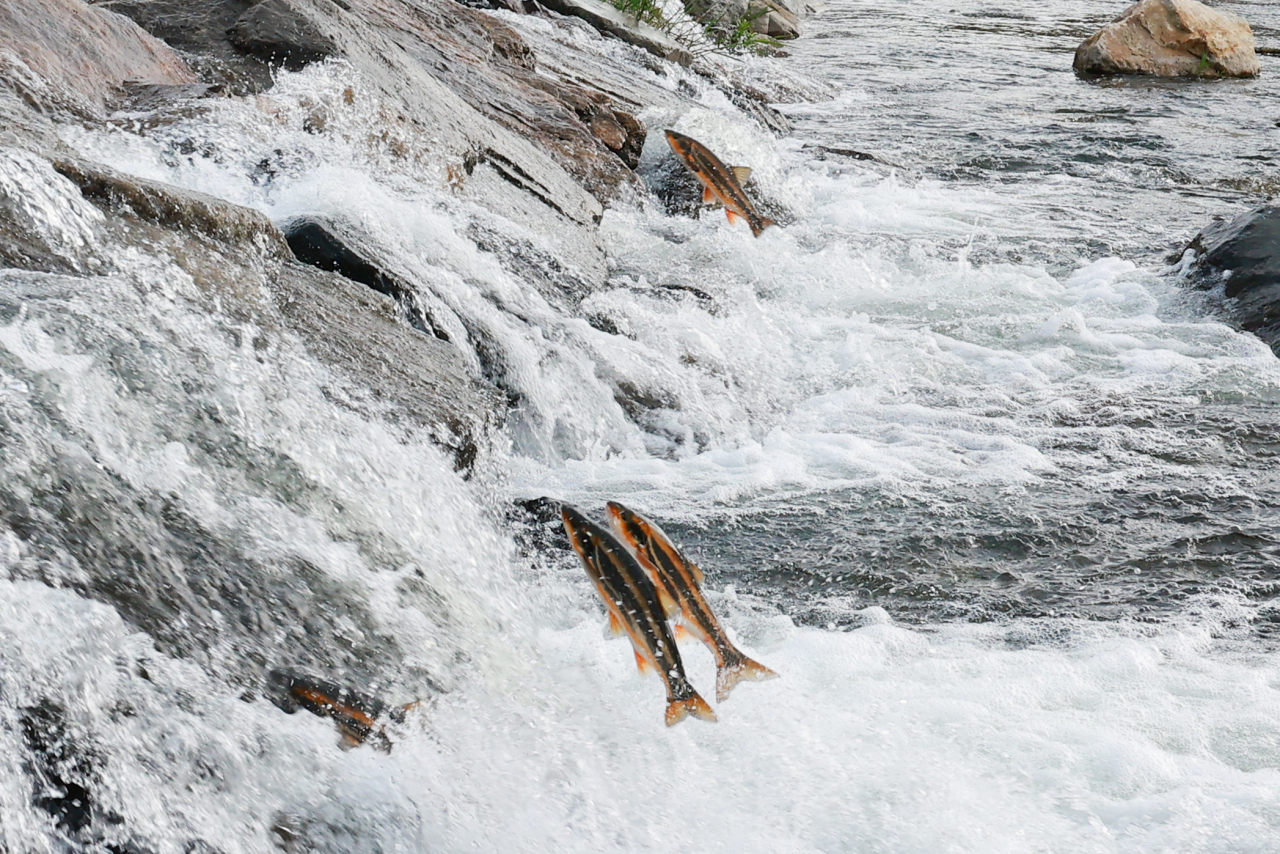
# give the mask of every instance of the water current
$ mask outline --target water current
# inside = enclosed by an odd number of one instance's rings
[[[1274,658],[1280,554],[1280,362],[1264,344],[1215,320],[1205,299],[1180,287],[1170,257],[1214,216],[1238,213],[1270,192],[1280,130],[1280,61],[1264,56],[1262,78],[1238,82],[1080,81],[1069,69],[1074,46],[1119,10],[1101,2],[859,4],[835,0],[782,59],[749,61],[741,72],[775,98],[795,129],[778,140],[693,73],[637,62],[629,48],[574,30],[581,49],[651,85],[694,98],[649,108],[641,175],[659,180],[669,126],[754,169],[752,189],[782,224],[756,239],[715,212],[673,217],[651,202],[612,206],[599,229],[610,259],[609,284],[571,311],[531,289],[466,236],[477,221],[513,245],[542,239],[469,208],[410,166],[378,160],[364,143],[378,117],[337,106],[323,135],[304,127],[316,103],[339,105],[353,80],[341,63],[282,74],[267,101],[227,99],[165,121],[121,114],[110,131],[66,127],[64,140],[94,160],[259,209],[278,222],[314,212],[357,222],[442,311],[505,365],[509,440],[466,482],[425,434],[392,428],[332,400],[322,367],[286,337],[259,353],[257,328],[201,309],[189,278],[140,251],[125,253],[89,293],[34,274],[0,273],[0,436],[7,525],[0,532],[0,851],[259,851],[1280,852],[1280,669]],[[626,642],[608,638],[594,589],[535,500],[547,496],[598,514],[613,499],[654,516],[706,569],[708,595],[734,637],[782,678],[738,687],[710,723],[663,724],[660,685],[636,674]],[[392,751],[339,750],[331,723],[278,710],[249,685],[256,667],[326,663],[396,704],[430,696],[390,731]],[[62,773],[92,781],[95,822],[77,838],[39,807],[31,730],[43,727],[79,747]],[[94,240],[95,212],[50,171],[11,159],[3,175],[43,200],[44,228],[68,245]],[[145,590],[109,570],[139,542],[179,529],[184,543]],[[1280,14],[1270,4],[1235,3],[1265,46],[1280,38]],[[543,20],[502,13],[534,47],[571,36]],[[693,684],[710,694],[714,662],[695,644],[684,649]],[[169,584],[169,570],[218,580]]]

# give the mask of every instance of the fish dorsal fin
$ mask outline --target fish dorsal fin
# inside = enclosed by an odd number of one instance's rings
[[[729,167],[736,181],[741,185],[745,184],[749,179],[752,173],[752,168],[744,166]]]
[[[702,204],[709,204],[715,200],[715,195],[710,186],[705,186],[704,184],[702,195]]]

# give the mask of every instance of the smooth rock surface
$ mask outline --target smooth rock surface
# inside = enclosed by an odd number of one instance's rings
[[[800,16],[797,10],[781,0],[751,0],[749,14],[755,16],[752,21],[752,29],[762,35],[781,40],[797,38],[800,34]]]
[[[1119,74],[1149,74],[1163,76],[1222,77],[1255,77],[1260,70],[1251,29],[1246,21],[1238,16],[1216,10],[1194,0],[1142,0],[1129,8],[1118,18],[1081,44],[1076,52],[1073,66],[1077,73],[1088,75]]]
[[[195,83],[196,76],[168,45],[151,36],[127,18],[76,0],[0,0],[0,75],[32,104],[88,115],[100,113],[117,88],[126,81],[159,84]]]
[[[1233,219],[1216,223],[1203,230],[1187,247],[1197,253],[1188,281],[1198,287],[1207,289],[1223,286],[1222,294],[1229,302],[1224,307],[1227,313],[1241,328],[1253,332],[1280,355],[1280,206],[1268,204]]]

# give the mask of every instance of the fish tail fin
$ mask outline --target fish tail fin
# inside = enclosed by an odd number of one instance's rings
[[[694,691],[691,696],[682,700],[674,700],[668,703],[665,715],[666,726],[672,726],[682,720],[690,714],[705,721],[713,722],[717,720],[716,714],[701,696]]]
[[[761,216],[758,221],[751,223],[753,234],[753,236],[757,237],[768,227],[776,225],[775,221]]]
[[[752,659],[742,656],[741,660],[718,668],[716,683],[716,693],[718,702],[723,702],[734,687],[741,681],[761,681],[776,678],[780,675]]]

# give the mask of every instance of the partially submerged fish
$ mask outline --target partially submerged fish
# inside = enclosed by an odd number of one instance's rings
[[[718,201],[724,205],[728,219],[732,224],[742,219],[747,222],[756,238],[769,226],[776,223],[757,212],[740,185],[751,171],[740,167],[731,169],[723,164],[716,155],[696,140],[672,130],[666,130],[666,137],[672,149],[703,185],[703,204]]]
[[[699,567],[683,555],[657,525],[616,502],[608,502],[609,526],[650,575],[666,613],[681,620],[691,633],[705,644],[714,654],[717,665],[716,693],[718,702],[724,701],[734,686],[741,680],[762,680],[776,678],[778,674],[748,657],[735,647],[714,615],[701,590],[703,574]]]
[[[290,714],[300,708],[334,721],[342,737],[342,745],[347,749],[367,742],[380,751],[390,752],[391,743],[377,721],[386,709],[385,704],[378,699],[339,685],[303,674],[282,670],[274,670],[268,674],[268,686],[273,691],[272,701]],[[393,711],[392,719],[397,718]]]
[[[562,508],[562,520],[567,534],[604,601],[615,633],[626,633],[632,643],[637,663],[641,670],[655,669],[664,681],[667,691],[666,725],[671,726],[690,714],[708,721],[716,721],[715,713],[688,681],[658,593],[645,571],[623,545],[607,531],[589,520],[577,509],[564,504]]]

